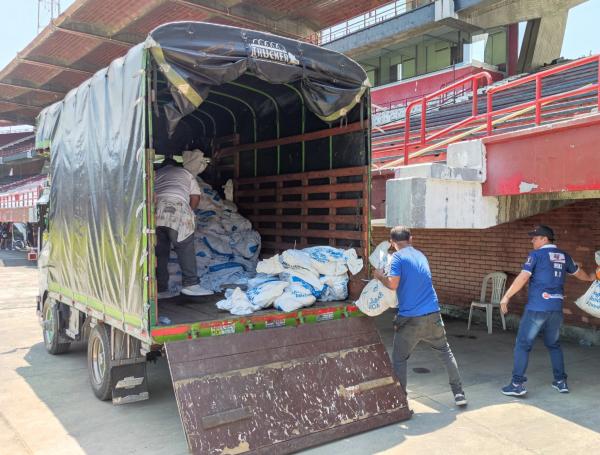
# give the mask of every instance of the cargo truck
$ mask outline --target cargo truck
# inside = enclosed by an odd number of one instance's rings
[[[370,103],[368,78],[359,64],[340,54],[307,43],[252,30],[197,22],[179,22],[160,25],[141,43],[39,114],[35,146],[50,153],[50,188],[45,246],[40,259],[41,280],[38,307],[46,348],[50,354],[65,354],[73,341],[87,341],[89,380],[97,398],[119,404],[148,398],[146,362],[163,354],[167,357],[180,415],[191,452],[204,454],[247,453],[287,453],[410,417],[405,395],[391,368],[389,358],[372,321],[360,313],[351,300],[323,303],[286,314],[270,308],[242,318],[218,311],[214,304],[219,295],[173,302],[157,300],[153,178],[157,154],[176,154],[184,148],[200,147],[212,162],[202,177],[218,188],[232,178],[236,205],[261,236],[263,258],[287,249],[321,245],[355,249],[366,260],[369,248],[370,140]],[[350,280],[350,297],[360,292],[365,273]],[[159,324],[160,315],[169,315],[170,324]]]

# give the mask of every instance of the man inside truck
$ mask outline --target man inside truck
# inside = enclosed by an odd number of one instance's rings
[[[199,204],[201,195],[201,190],[194,175],[182,167],[172,158],[167,157],[160,168],[156,171],[155,180],[156,212],[156,227],[157,243],[156,247],[157,265],[156,275],[157,277],[158,299],[174,296],[168,289],[169,279],[168,264],[171,244],[177,256],[182,273],[182,294],[193,296],[211,295],[213,292],[200,287],[197,272],[194,241],[195,219],[193,211]]]

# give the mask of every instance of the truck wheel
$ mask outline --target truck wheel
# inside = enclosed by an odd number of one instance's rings
[[[61,325],[60,314],[58,305],[47,300],[44,304],[42,314],[43,336],[46,349],[50,354],[54,355],[61,354],[69,350],[70,342],[65,343],[60,340],[60,335]]]
[[[88,371],[91,385],[96,397],[103,401],[110,399],[112,396],[113,383],[112,385],[112,374],[109,332],[104,324],[96,324],[91,331],[88,342],[88,349],[87,353],[88,361]]]

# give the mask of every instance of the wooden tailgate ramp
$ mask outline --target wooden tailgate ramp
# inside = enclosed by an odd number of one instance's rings
[[[195,454],[282,454],[289,453],[409,418],[411,414],[403,390],[392,372],[390,360],[372,320],[368,318],[350,318],[292,327],[168,343],[166,349],[178,407],[190,451]]]

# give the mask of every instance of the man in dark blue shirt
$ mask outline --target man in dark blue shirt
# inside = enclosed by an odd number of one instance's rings
[[[510,298],[522,289],[525,284],[529,281],[528,301],[521,319],[514,349],[514,364],[511,383],[502,389],[503,394],[513,396],[524,396],[527,392],[524,384],[527,379],[525,375],[528,363],[528,358],[536,336],[542,331],[544,343],[550,353],[554,379],[551,385],[561,393],[568,393],[567,376],[565,372],[563,354],[559,341],[559,333],[563,318],[564,283],[567,273],[583,281],[594,281],[594,274],[588,274],[575,264],[570,255],[553,245],[554,233],[550,227],[541,224],[528,234],[531,236],[534,250],[530,252],[521,272],[500,301],[501,311],[506,315]]]
[[[410,231],[405,227],[399,226],[392,229],[390,233],[390,240],[396,251],[392,260],[389,276],[378,270],[374,271],[374,276],[388,288],[396,291],[398,299],[398,311],[394,320],[393,363],[396,374],[405,391],[407,382],[407,361],[417,344],[422,341],[435,350],[447,369],[450,384],[457,406],[463,406],[467,404],[456,361],[447,341],[446,334],[441,316],[437,295],[433,286],[429,264],[424,254],[411,246],[412,239]]]

